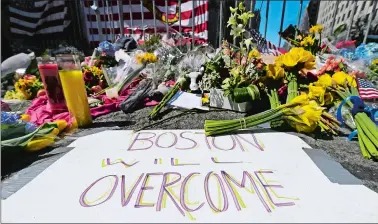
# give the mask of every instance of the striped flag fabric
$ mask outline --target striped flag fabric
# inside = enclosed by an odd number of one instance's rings
[[[253,29],[251,30],[250,31],[251,37],[253,38],[253,42],[256,43],[257,47],[259,51],[266,54],[270,54],[276,56],[280,55],[282,53],[278,50],[280,49],[277,47],[272,43],[264,38],[261,34],[261,33],[254,29]]]
[[[369,99],[378,99],[378,91],[377,87],[374,86],[374,84],[367,80],[359,78],[357,78],[358,89],[361,100],[362,99],[368,100]]]
[[[10,30],[12,34],[32,36],[39,34],[47,34],[63,32],[66,27],[71,23],[67,15],[68,8],[64,0],[11,0],[9,7],[10,19]]]
[[[179,13],[181,8],[181,32],[185,34],[192,34],[192,26],[194,22],[194,35],[193,39],[198,42],[207,42],[208,38],[208,30],[207,26],[208,16],[208,0],[144,0],[124,0],[118,1],[114,0],[102,1],[96,1],[84,0],[84,13],[86,21],[88,40],[96,45],[101,41],[108,40],[113,41],[122,28],[125,34],[132,34],[135,39],[144,39],[141,35],[144,29],[145,34],[153,34],[155,25],[158,33],[166,33],[166,15],[168,18],[168,25],[171,33],[172,30],[179,31],[180,21]],[[123,28],[120,24],[119,17],[123,18]],[[99,27],[101,27],[103,39],[100,38]],[[119,14],[119,2],[122,10],[122,15]],[[192,15],[192,9],[194,9],[194,19]],[[156,19],[154,22],[154,10]],[[95,18],[99,16],[99,21]],[[166,13],[166,8],[168,13]]]

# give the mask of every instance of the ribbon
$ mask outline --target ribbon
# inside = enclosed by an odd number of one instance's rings
[[[344,122],[344,121],[342,117],[342,108],[344,104],[348,101],[350,101],[353,103],[353,107],[351,111],[353,118],[357,113],[362,112],[363,112],[367,113],[372,120],[377,126],[378,124],[378,119],[375,117],[378,117],[378,108],[371,108],[365,105],[361,98],[357,96],[352,96],[345,98],[340,104],[337,110],[336,118],[343,126]],[[354,130],[348,137],[349,142],[350,141],[358,134],[358,130]]]

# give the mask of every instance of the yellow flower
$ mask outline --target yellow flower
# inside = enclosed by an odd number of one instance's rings
[[[275,58],[275,65],[279,66],[283,66],[283,58],[284,54],[282,55],[280,55]]]
[[[291,103],[304,104],[308,104],[309,101],[308,96],[306,93],[302,93],[302,94],[296,97],[289,102]]]
[[[320,24],[318,24],[316,25],[311,27],[309,30],[310,33],[318,33],[322,32],[323,28],[324,27]]]
[[[372,61],[373,66],[374,65],[378,65],[378,59],[376,59]]]
[[[348,76],[346,77],[348,82],[348,85],[355,88],[357,87],[357,83],[354,77],[350,75],[346,75]]]
[[[20,120],[22,120],[26,122],[29,122],[31,118],[30,117],[28,114],[22,114]]]
[[[337,85],[344,86],[346,84],[353,87],[357,87],[357,85],[356,81],[353,76],[351,76],[344,72],[335,72],[337,73],[333,74],[332,78],[335,82]]]
[[[299,56],[295,54],[293,54],[289,52],[289,53],[284,54],[282,58],[282,62],[284,66],[289,67],[295,67],[299,61]]]
[[[314,86],[312,82],[309,86],[309,92],[308,97],[311,99],[317,99],[320,104],[320,105],[324,105],[325,101],[324,102],[325,89],[323,87],[319,86]]]
[[[29,152],[38,151],[47,147],[53,144],[54,142],[54,138],[50,137],[39,137],[32,139],[27,145],[25,149],[25,150]]]
[[[303,132],[308,133],[313,131],[316,129],[318,121],[320,120],[322,112],[323,112],[323,108],[318,105],[315,101],[310,101],[308,102],[310,103],[299,106],[297,106],[291,111],[294,112],[295,116],[288,116],[287,119],[289,120],[289,124],[299,132]]]
[[[136,56],[136,60],[137,60],[139,64],[152,63],[157,62],[158,60],[158,58],[152,53],[150,53],[146,52],[148,53],[143,53],[139,54]]]
[[[278,80],[284,77],[284,69],[281,67],[276,65],[270,64],[268,64],[267,69],[267,76],[275,80]]]
[[[230,74],[234,76],[235,77],[239,76],[239,75],[241,71],[240,72],[240,67],[239,66],[235,66],[237,67],[233,67],[230,71]]]
[[[252,58],[256,58],[260,57],[260,52],[255,48],[249,52],[248,56],[248,60],[250,60]]]
[[[139,64],[143,64],[143,58],[142,54],[138,54],[137,56],[136,54],[136,59],[138,63]]]
[[[291,127],[295,128],[297,132],[302,133],[313,133],[317,126],[317,124],[309,125],[307,125],[301,122],[294,118],[295,117],[289,116],[291,117],[287,117],[288,123],[289,123]]]
[[[311,46],[313,45],[315,41],[314,40],[311,36],[308,36],[304,38],[300,43],[301,46]]]
[[[57,120],[53,123],[56,123],[58,127],[59,132],[63,131],[68,125],[66,121],[64,120]]]
[[[304,68],[310,70],[314,68],[315,64],[315,56],[310,52],[305,50],[305,49],[298,47],[294,47],[296,48],[293,48],[287,53],[276,58],[275,63],[279,66],[283,65],[286,67],[294,67],[299,63],[304,63]]]
[[[209,103],[209,98],[207,97],[202,97],[202,104],[204,105],[208,103]]]
[[[317,86],[321,86],[327,88],[327,87],[331,87],[333,82],[332,77],[328,74],[324,74],[320,76],[316,82],[314,82],[314,85]]]

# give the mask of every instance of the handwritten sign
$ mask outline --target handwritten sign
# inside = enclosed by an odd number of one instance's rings
[[[108,131],[80,138],[72,144],[75,148],[43,172],[23,188],[2,203],[2,216],[4,222],[175,222],[351,222],[373,222],[378,220],[378,195],[362,185],[341,185],[333,183],[325,176],[302,149],[310,147],[297,137],[282,133],[245,133],[216,137],[205,137],[203,130],[166,130],[164,131],[143,131],[136,133],[129,131]]]

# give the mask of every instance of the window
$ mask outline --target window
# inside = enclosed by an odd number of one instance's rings
[[[349,5],[349,1],[347,1],[346,6],[347,9]]]
[[[340,10],[340,12],[343,11],[344,5],[343,5]]]
[[[365,18],[366,22],[367,22],[370,14],[367,14]]]
[[[372,6],[374,2],[374,0],[373,0],[370,2],[370,6]]]
[[[349,10],[348,15],[347,19],[348,18],[350,18],[351,10]]]
[[[337,23],[341,22],[340,21],[340,17],[338,17]]]
[[[342,20],[343,22],[345,18],[345,14],[343,14]]]

